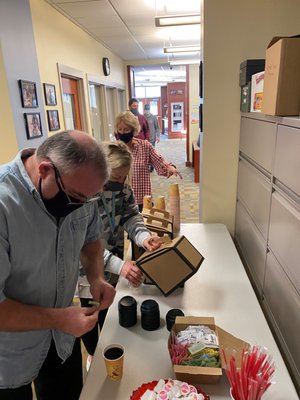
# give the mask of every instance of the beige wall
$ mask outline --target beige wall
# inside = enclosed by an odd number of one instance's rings
[[[199,123],[192,123],[192,118],[194,114],[199,116],[199,64],[190,64],[189,67],[189,125],[190,138],[189,147],[189,160],[192,161],[192,142],[197,141],[199,133]]]
[[[2,56],[1,45],[0,41],[0,165],[7,162],[14,158],[18,151],[15,128],[10,104],[9,93],[6,78],[6,72],[4,66],[4,61]]]
[[[122,86],[125,88],[125,70],[122,59],[115,55],[70,21],[43,0],[30,0],[34,33],[35,37],[38,61],[39,65],[41,82],[55,84],[57,93],[59,115],[62,129],[64,128],[61,97],[60,96],[60,86],[57,63],[79,71],[83,73],[83,81],[87,130],[91,133],[91,126],[88,102],[88,86],[86,74],[92,75],[102,82],[108,84]],[[109,77],[104,77],[102,69],[102,57],[107,57],[110,59],[111,73]],[[53,107],[46,107],[46,109],[53,109]]]
[[[239,64],[246,59],[265,58],[265,49],[273,36],[284,35],[294,35],[300,33],[299,17],[300,13],[300,0],[253,0],[249,2],[233,0],[204,0],[204,103],[203,152],[201,174],[202,185],[200,202],[201,218],[202,222],[218,222],[226,224],[232,234],[234,230],[235,212],[240,120],[239,104],[240,100],[239,75]]]

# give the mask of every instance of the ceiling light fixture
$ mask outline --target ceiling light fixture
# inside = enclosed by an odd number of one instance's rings
[[[164,53],[173,53],[190,52],[199,52],[200,50],[200,46],[198,45],[189,45],[185,46],[178,46],[164,47]]]
[[[196,64],[200,64],[200,59],[185,59],[187,60],[181,59],[183,60],[179,60],[169,61],[170,66],[171,65],[179,65]]]
[[[184,15],[160,16],[155,17],[155,23],[156,27],[176,26],[181,25],[187,25],[200,24],[200,14],[186,14]]]

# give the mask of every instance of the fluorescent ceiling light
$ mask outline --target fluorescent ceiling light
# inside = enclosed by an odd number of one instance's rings
[[[187,60],[181,59],[183,60],[178,60],[170,61],[169,64],[172,65],[178,65],[195,64],[200,64],[200,59],[185,59]]]
[[[200,14],[185,14],[183,15],[162,16],[159,16],[155,17],[155,25],[158,27],[172,26],[183,25],[187,25],[200,24]]]
[[[173,53],[190,52],[199,52],[200,50],[200,46],[198,45],[191,45],[187,46],[178,46],[164,47],[164,53]]]

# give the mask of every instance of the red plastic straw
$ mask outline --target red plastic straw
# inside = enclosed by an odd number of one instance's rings
[[[224,349],[222,349],[225,365],[225,370],[231,386],[233,397],[237,400],[260,400],[262,396],[271,384],[271,379],[275,370],[274,364],[270,355],[268,355],[266,349],[257,346],[253,346],[252,349],[242,350],[241,367],[237,368],[235,356],[235,352],[234,351],[229,360],[227,360]]]

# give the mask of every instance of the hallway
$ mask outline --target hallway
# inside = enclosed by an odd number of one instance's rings
[[[183,176],[182,180],[176,177],[172,177],[168,179],[158,176],[155,171],[151,175],[154,203],[158,196],[165,196],[166,204],[166,208],[168,211],[168,205],[169,185],[175,182],[179,184],[180,193],[181,223],[192,223],[199,222],[199,184],[194,182],[194,171],[192,167],[185,167],[186,139],[168,139],[167,135],[160,135],[160,142],[155,146],[158,153],[162,154],[165,159],[166,160],[175,164],[178,170]]]

